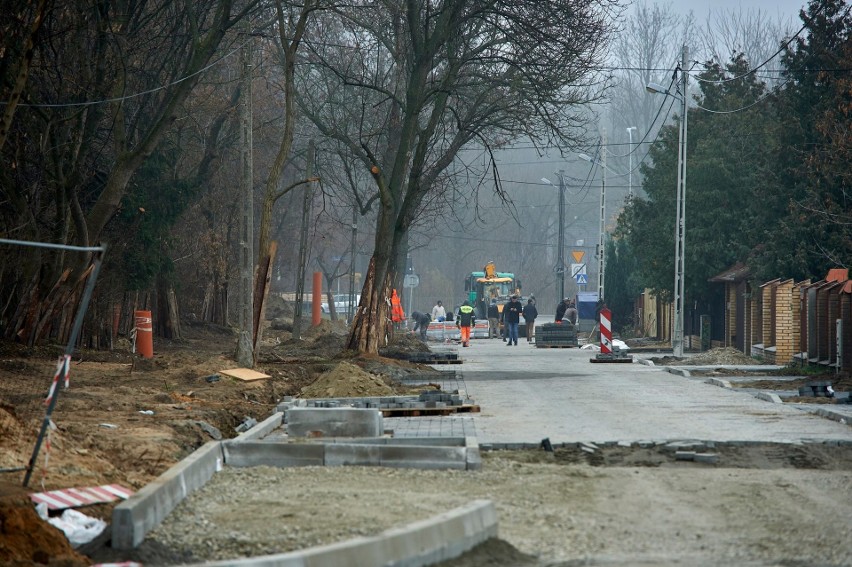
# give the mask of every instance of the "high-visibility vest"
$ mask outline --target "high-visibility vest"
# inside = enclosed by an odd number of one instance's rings
[[[401,304],[400,300],[395,289],[394,289],[392,293],[391,301],[392,305],[392,321],[396,323],[404,321],[404,313]]]

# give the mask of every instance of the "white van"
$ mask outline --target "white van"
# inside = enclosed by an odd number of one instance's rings
[[[338,314],[349,314],[350,310],[349,301],[349,294],[336,294],[333,296],[334,300],[335,312]],[[330,309],[327,301],[321,304],[321,309],[323,313],[330,313]],[[354,308],[360,303],[360,294],[356,294]]]

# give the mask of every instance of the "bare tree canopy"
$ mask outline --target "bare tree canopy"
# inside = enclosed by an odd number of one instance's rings
[[[609,22],[614,21],[619,6],[613,0],[560,0],[541,2],[451,0],[424,2],[413,0],[390,0],[378,3],[355,3],[337,9],[321,18],[312,38],[310,57],[301,76],[302,108],[323,134],[344,144],[372,173],[379,196],[375,251],[362,294],[362,304],[350,336],[350,348],[374,352],[384,336],[385,307],[397,261],[408,231],[431,192],[440,187],[458,151],[472,141],[493,149],[523,137],[538,145],[569,146],[581,138],[584,119],[579,106],[599,97],[603,79],[597,71],[609,40]],[[501,191],[497,169],[492,170],[497,192]]]

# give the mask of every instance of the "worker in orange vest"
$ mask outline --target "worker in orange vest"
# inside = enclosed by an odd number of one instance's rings
[[[396,328],[404,319],[404,314],[399,297],[396,290],[394,288],[392,291],[391,303],[392,307],[391,314],[391,318]]]

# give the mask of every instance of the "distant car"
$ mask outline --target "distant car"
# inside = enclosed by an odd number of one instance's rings
[[[334,303],[336,314],[350,314],[349,298],[349,294],[334,294]],[[330,309],[327,301],[321,304],[321,309],[323,313],[330,313]],[[354,306],[356,307],[360,302],[360,294],[356,294]]]

